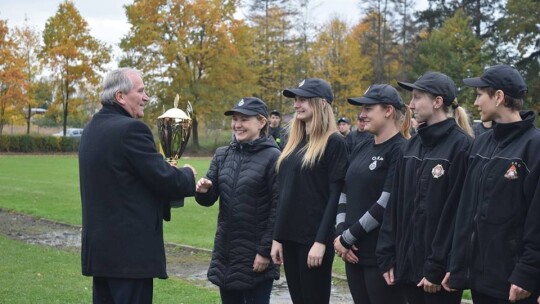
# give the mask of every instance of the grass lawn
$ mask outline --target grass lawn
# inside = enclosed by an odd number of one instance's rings
[[[0,234],[0,247],[3,251],[0,255],[0,302],[5,303],[91,303],[92,295],[91,278],[82,276],[80,272],[80,255],[62,251],[47,247],[26,244],[8,239]],[[154,279],[154,303],[219,303],[219,295],[217,291],[195,286],[188,281],[173,278],[166,280]]]
[[[81,224],[81,207],[80,200],[77,155],[14,155],[0,156],[0,207],[41,218],[47,218],[62,222],[79,225]],[[172,210],[172,220],[164,224],[165,241],[169,242],[210,249],[212,249],[217,219],[218,203],[211,207],[203,207],[198,205],[193,198],[188,198],[183,208],[176,208]],[[203,177],[209,167],[210,157],[198,157],[196,158],[182,158],[179,165],[189,163],[195,167],[198,173],[197,178]],[[339,257],[334,260],[334,272],[345,277],[344,263]],[[470,295],[465,294],[464,298],[470,299]],[[3,254],[0,254],[0,262],[2,258]]]
[[[40,155],[11,155],[9,156],[0,156],[0,207],[42,218],[46,218],[67,223],[81,225],[81,209],[78,170],[78,158],[74,155]],[[216,227],[217,209],[217,204],[211,207],[200,207],[193,198],[187,198],[185,207],[174,209],[172,215],[173,220],[165,224],[165,238],[167,242],[187,244],[210,249],[213,245],[213,239]],[[205,174],[209,166],[210,158],[182,158],[180,164],[189,163],[195,167],[199,178]]]

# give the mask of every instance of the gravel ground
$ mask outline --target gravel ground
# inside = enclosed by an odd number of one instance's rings
[[[77,253],[79,253],[81,240],[80,234],[81,228],[77,226],[65,224],[47,220],[33,218],[33,217],[16,213],[10,212],[0,209],[0,233],[5,235],[10,238],[32,244],[36,244],[53,247],[62,250]],[[175,244],[167,244],[166,248],[168,275],[189,280],[198,285],[213,288],[217,288],[207,280],[206,273],[210,258],[210,251],[193,247]],[[332,286],[331,303],[342,304],[353,303],[346,284],[343,280],[336,278]],[[285,280],[281,279],[274,283],[271,299],[271,303],[276,304],[287,303],[291,303]]]

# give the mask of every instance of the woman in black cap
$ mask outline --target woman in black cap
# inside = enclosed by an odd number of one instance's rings
[[[526,83],[515,68],[505,65],[497,65],[486,69],[481,77],[464,79],[464,84],[477,88],[477,96],[474,104],[479,108],[481,121],[496,121],[493,129],[481,134],[475,141],[470,151],[467,172],[463,188],[458,191],[460,195],[451,255],[449,283],[443,282],[445,288],[466,289],[470,287],[474,304],[513,303],[536,303],[540,284],[540,132],[534,125],[535,115],[533,111],[521,111],[527,89]]]
[[[402,149],[409,135],[411,112],[403,102],[396,89],[386,84],[371,85],[363,97],[347,99],[350,104],[362,106],[361,118],[365,120],[365,131],[369,132],[375,136],[357,145],[350,155],[349,164],[345,179],[345,185],[340,198],[336,220],[338,237],[334,240],[334,246],[337,254],[346,262],[345,266],[349,288],[355,303],[378,304],[396,304],[405,303],[405,299],[396,287],[387,285],[378,267],[375,253],[380,224],[391,193],[396,165],[402,154]]]
[[[279,278],[279,267],[273,264],[270,257],[277,199],[277,188],[275,164],[280,154],[279,148],[273,139],[267,136],[268,128],[268,113],[266,104],[258,98],[248,97],[243,99],[231,110],[224,113],[228,116],[232,116],[231,126],[234,134],[232,144],[217,149],[205,177],[199,180],[196,186],[196,201],[202,206],[211,206],[220,198],[218,221],[211,263],[208,272],[208,277],[210,281],[220,287],[222,303],[247,303],[260,304],[269,303],[273,280]]]
[[[298,88],[284,90],[282,95],[295,99],[294,104],[295,113],[293,118],[288,141],[277,163],[279,187],[279,199],[274,236],[275,241],[272,247],[272,258],[277,265],[283,263],[290,293],[293,303],[328,303],[330,298],[331,274],[334,255],[333,245],[334,233],[334,222],[339,198],[347,166],[347,148],[344,140],[337,130],[331,104],[333,97],[330,85],[322,79],[308,78],[301,82]]]
[[[446,204],[446,200],[451,189],[464,180],[459,171],[460,163],[465,162],[467,153],[472,141],[472,132],[465,112],[457,103],[455,85],[451,78],[444,74],[436,72],[427,72],[414,83],[397,82],[401,87],[413,91],[410,106],[419,125],[418,134],[410,139],[403,151],[403,156],[399,161],[396,178],[392,190],[392,194],[380,232],[377,247],[378,262],[386,282],[390,285],[398,283],[410,304],[422,303],[444,304],[461,302],[461,292],[448,292],[441,289],[441,284],[446,272],[446,266],[433,262],[432,254],[442,254],[446,257],[448,253],[447,239],[441,240],[434,238],[438,230],[447,230],[453,227],[453,223],[441,218],[441,214]],[[447,118],[451,106],[454,110],[454,118]]]

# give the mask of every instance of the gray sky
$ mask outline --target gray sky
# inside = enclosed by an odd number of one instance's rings
[[[91,30],[91,34],[96,38],[114,47],[115,53],[119,52],[118,46],[119,41],[129,30],[129,25],[125,16],[124,5],[132,3],[132,0],[73,0],[82,17],[86,19]],[[0,19],[8,19],[8,27],[22,26],[27,18],[30,25],[42,31],[47,19],[55,14],[59,5],[64,0],[0,0]],[[314,5],[313,16],[317,16],[323,22],[336,15],[351,24],[357,21],[360,15],[359,0],[314,0],[320,4]],[[418,0],[417,5],[421,7],[427,6],[427,0]]]

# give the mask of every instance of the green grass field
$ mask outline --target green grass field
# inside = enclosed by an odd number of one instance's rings
[[[8,239],[0,234],[0,247],[2,251],[0,257],[0,303],[92,303],[91,278],[82,276],[80,268],[80,259],[79,255],[37,245],[30,245]],[[154,280],[154,303],[220,303],[218,292],[202,287],[198,287],[187,281],[174,278],[166,280]]]
[[[81,225],[81,212],[78,171],[78,160],[76,155],[16,155],[0,156],[0,208],[11,210],[41,218],[45,218],[66,223]],[[173,209],[171,221],[164,224],[165,241],[169,242],[210,249],[212,248],[217,219],[218,203],[211,207],[203,207],[198,205],[193,198],[187,198],[184,207]],[[179,164],[189,163],[195,167],[198,173],[197,179],[205,175],[209,165],[210,157],[203,158],[182,158]],[[334,262],[334,272],[345,277],[344,262],[337,257]],[[0,267],[2,267],[4,254],[0,254]],[[470,298],[468,292],[463,298]],[[80,264],[74,268],[79,269]],[[23,267],[31,267],[27,265]]]
[[[15,156],[0,156],[0,207],[9,210],[13,210],[40,218],[45,218],[76,225],[81,225],[81,211],[78,170],[78,158],[74,155],[63,156],[49,155],[40,156],[32,155],[17,155]],[[167,242],[186,244],[197,247],[212,248],[217,216],[217,204],[211,207],[204,207],[197,205],[193,198],[187,198],[185,207],[172,210],[172,221],[165,223],[165,237]],[[181,159],[180,166],[187,162],[196,168],[199,178],[205,174],[209,166],[210,158]]]

